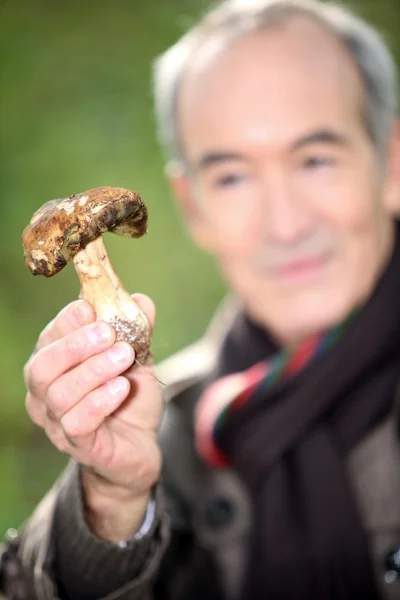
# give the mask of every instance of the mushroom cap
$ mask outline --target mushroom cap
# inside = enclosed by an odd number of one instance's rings
[[[146,233],[147,225],[147,208],[138,193],[126,189],[105,186],[89,190],[83,193],[70,196],[69,198],[52,200],[46,203],[34,213],[30,223],[23,232],[22,237],[26,265],[34,275],[42,275],[50,277],[60,272],[70,259],[89,243],[108,230],[123,236],[137,238]]]

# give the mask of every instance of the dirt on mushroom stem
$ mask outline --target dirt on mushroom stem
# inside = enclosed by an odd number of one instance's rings
[[[149,354],[151,342],[151,333],[148,319],[138,305],[123,287],[110,262],[103,241],[100,237],[90,243],[82,250],[75,255],[73,262],[79,277],[81,286],[80,297],[90,303],[94,308],[98,320],[103,320],[111,324],[115,328],[118,341],[126,341],[131,344],[135,351],[136,359],[140,364],[144,363]]]

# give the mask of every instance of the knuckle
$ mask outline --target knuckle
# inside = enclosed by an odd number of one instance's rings
[[[67,424],[63,425],[63,430],[65,435],[69,440],[73,440],[75,438],[79,436],[80,430],[79,432],[79,427],[75,424],[69,423],[65,423]]]
[[[76,439],[84,434],[84,424],[77,419],[71,418],[63,418],[61,421],[61,425],[66,439],[70,445],[74,445],[74,442]]]
[[[33,423],[41,427],[43,424],[43,412],[42,408],[38,406],[33,397],[30,393],[28,393],[25,400],[25,405],[26,411],[29,417]]]
[[[33,399],[31,394],[29,392],[26,396],[25,403],[25,408],[29,416],[31,417],[31,413],[33,412]]]
[[[50,321],[40,334],[38,340],[37,345],[36,347],[40,349],[41,348],[47,345],[48,345],[50,337],[51,337],[51,333],[54,327],[55,319],[51,320],[53,321]]]
[[[32,359],[29,359],[27,363],[24,365],[23,372],[23,376],[25,383],[26,387],[28,388],[30,387],[31,379],[31,363]]]
[[[49,418],[53,420],[58,418],[58,415],[63,414],[66,408],[66,404],[68,399],[67,392],[65,386],[60,385],[57,380],[50,385],[47,391],[46,398],[46,413]]]
[[[46,416],[49,422],[50,421],[55,421],[57,420],[56,415],[53,409],[47,404],[46,404],[45,408]]]
[[[48,374],[48,369],[43,360],[42,354],[39,351],[36,355],[32,356],[25,366],[24,369],[24,377],[27,389],[33,393],[34,395],[38,394],[40,390],[46,387]]]
[[[55,447],[56,447],[58,451],[64,454],[70,454],[71,452],[71,445],[67,439],[66,438],[63,432],[61,432],[57,437],[52,440],[50,438],[50,440]]]

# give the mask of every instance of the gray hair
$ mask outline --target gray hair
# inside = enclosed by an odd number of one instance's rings
[[[249,33],[278,26],[295,17],[306,17],[323,26],[340,40],[351,55],[360,73],[365,89],[365,101],[363,109],[363,117],[368,133],[380,160],[384,162],[387,154],[387,147],[397,113],[397,83],[395,62],[383,39],[377,31],[347,9],[339,5],[321,2],[317,0],[225,0],[210,12],[192,29],[155,61],[154,68],[154,87],[155,111],[160,141],[165,150],[168,159],[184,163],[184,155],[180,139],[177,122],[177,102],[180,84],[183,75],[195,53],[214,40],[223,43],[225,48],[231,41]]]

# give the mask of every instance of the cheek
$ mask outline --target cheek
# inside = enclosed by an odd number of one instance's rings
[[[259,224],[260,220],[255,207],[255,203],[243,201],[239,203],[231,203],[227,205],[216,205],[211,209],[205,210],[203,214],[203,222],[208,231],[209,249],[218,255],[229,256],[236,259],[252,253],[254,247],[259,245],[257,241],[259,237]]]
[[[324,186],[323,203],[317,197],[313,204],[314,212],[317,216],[316,220],[326,225],[332,233],[332,239],[335,249],[336,259],[329,277],[331,285],[343,286],[343,294],[347,288],[363,287],[373,278],[380,259],[382,240],[385,230],[384,224],[387,218],[374,183],[365,177],[354,178],[350,177],[344,181],[334,182],[330,185]]]
[[[325,222],[342,234],[351,233],[363,230],[373,231],[375,218],[381,209],[383,213],[383,203],[378,201],[379,195],[378,176],[376,172],[376,163],[368,156],[357,164],[353,161],[332,170],[323,171],[307,177],[298,183],[300,192],[318,221]]]

